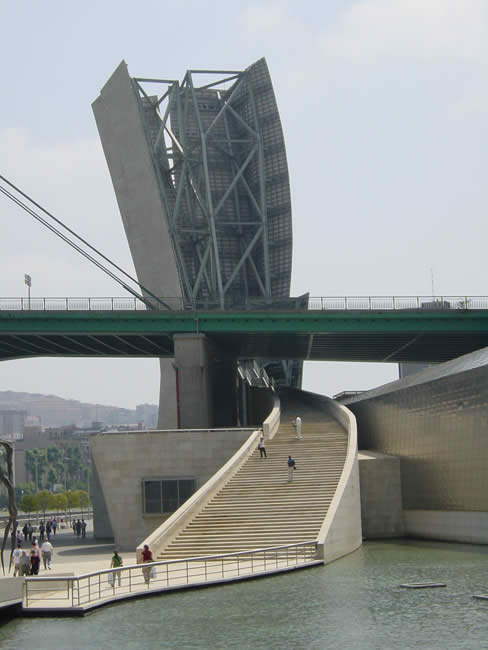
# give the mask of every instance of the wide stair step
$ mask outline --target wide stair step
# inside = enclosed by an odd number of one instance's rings
[[[266,441],[267,458],[261,458],[257,449],[230,480],[214,497],[179,533],[159,555],[157,559],[174,559],[235,552],[303,542],[316,539],[336,490],[343,468],[347,450],[347,435],[341,425],[329,416],[300,403],[291,403],[282,411],[280,429],[272,441]],[[297,440],[291,422],[298,412],[302,418],[303,440]],[[292,483],[287,482],[288,473],[287,462],[288,455],[292,455],[297,464]]]

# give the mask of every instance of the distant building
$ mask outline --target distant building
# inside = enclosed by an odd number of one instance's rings
[[[0,410],[0,436],[7,439],[14,440],[15,437],[23,435],[24,429],[24,425],[27,412],[22,410]]]
[[[157,427],[158,413],[158,406],[154,404],[149,404],[145,403],[136,406],[136,417],[139,422],[143,422],[146,429],[154,429]]]

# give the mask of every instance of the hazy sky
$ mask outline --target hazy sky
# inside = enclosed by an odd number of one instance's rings
[[[431,295],[431,268],[437,295],[487,295],[482,249],[487,243],[486,197],[488,82],[488,0],[337,0],[300,2],[158,1],[103,0],[92,2],[1,0],[3,93],[0,108],[0,170],[128,271],[134,270],[90,105],[121,59],[126,59],[131,76],[182,78],[187,68],[244,68],[263,55],[267,58],[284,129],[292,191],[294,234],[292,295],[308,292],[313,296],[354,295]],[[24,272],[32,275],[34,296],[121,296],[120,288],[0,195],[1,250],[0,265],[0,297],[25,295]],[[0,363],[0,388],[57,394],[64,397],[131,407],[140,402],[157,402],[159,383],[158,363],[154,360],[38,359]],[[303,387],[330,395],[343,389],[369,388],[397,377],[396,365],[307,363]]]

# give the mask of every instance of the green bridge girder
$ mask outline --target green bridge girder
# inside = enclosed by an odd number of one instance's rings
[[[45,356],[78,357],[173,357],[173,335],[188,333],[204,333],[217,345],[221,355],[230,358],[328,360],[341,361],[440,362],[488,346],[488,310],[421,310],[351,311],[142,311],[0,311],[0,360]]]

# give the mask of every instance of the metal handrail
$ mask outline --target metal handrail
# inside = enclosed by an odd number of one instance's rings
[[[139,593],[156,592],[181,587],[186,585],[228,581],[248,576],[271,573],[281,571],[318,561],[316,540],[298,543],[222,554],[152,562],[102,570],[74,576],[47,576],[25,577],[24,582],[24,607],[44,607],[82,607],[121,598]]]
[[[391,311],[414,310],[431,311],[488,309],[488,297],[482,296],[345,296],[260,299],[253,299],[244,304],[226,304],[225,311],[310,311]],[[52,297],[28,298],[22,297],[0,298],[0,311],[147,311],[150,300],[143,301],[134,297]],[[214,301],[199,300],[191,304],[186,303],[182,297],[159,298],[173,311],[222,311],[221,305]],[[151,304],[154,310],[163,310],[162,304],[157,303]]]

